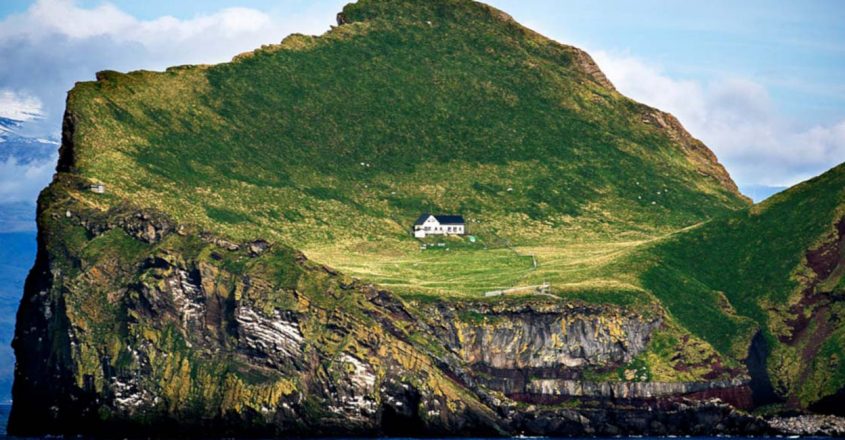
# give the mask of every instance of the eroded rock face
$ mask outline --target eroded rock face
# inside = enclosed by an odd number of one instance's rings
[[[611,82],[601,70],[592,58],[587,52],[576,48],[572,48],[577,62],[581,69],[596,81],[596,82],[609,90],[616,90]]]
[[[355,420],[366,421],[374,417],[378,409],[378,403],[375,397],[376,393],[375,387],[377,382],[376,372],[371,365],[349,353],[342,353],[337,361],[339,369],[348,373],[337,383],[338,405],[329,407],[329,410],[337,414],[346,415]]]
[[[235,319],[238,325],[239,340],[242,347],[248,350],[256,356],[266,358],[269,366],[281,366],[299,359],[302,355],[301,345],[305,342],[298,323],[291,313],[283,313],[275,309],[272,317],[268,317],[246,305],[241,305],[236,308]]]
[[[668,383],[654,382],[595,382],[579,380],[553,379],[532,379],[525,389],[530,393],[542,395],[576,397],[594,397],[614,399],[649,399],[661,397],[684,395],[712,390],[724,389],[745,386],[746,382],[742,380],[703,382],[672,382]]]
[[[840,437],[845,436],[845,418],[826,415],[803,415],[805,416],[783,417],[777,417],[769,421],[769,425],[777,432],[784,435],[805,436],[821,436]]]
[[[467,323],[459,320],[452,321],[450,340],[463,359],[470,364],[479,364],[496,369],[549,368],[567,369],[616,366],[629,362],[646,347],[652,332],[661,322],[660,318],[646,318],[632,314],[626,315],[611,307],[583,307],[573,308],[560,304],[539,310],[532,308],[519,308],[511,310],[498,310],[482,309],[480,322]]]
[[[187,326],[198,321],[203,316],[205,311],[204,302],[205,297],[194,275],[185,270],[177,269],[175,274],[167,280],[167,286],[172,298],[173,302],[177,309],[181,318],[183,325]]]
[[[731,435],[754,435],[767,434],[772,431],[763,420],[738,411],[731,406],[717,401],[700,402],[692,401],[685,401],[665,404],[658,409],[630,407],[624,409],[607,406],[590,407],[579,409],[551,408],[535,406],[530,413],[515,415],[514,424],[526,435],[570,436],[574,431],[593,436],[614,436],[638,434],[656,436],[672,435],[679,432],[689,435],[708,435],[715,432]]]

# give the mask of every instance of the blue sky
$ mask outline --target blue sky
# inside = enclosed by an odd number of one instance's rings
[[[792,1],[773,0],[688,2],[648,0],[556,0],[493,0],[489,1],[525,25],[562,42],[588,50],[622,93],[676,115],[694,135],[709,145],[742,187],[792,185],[845,161],[845,80],[845,0]],[[1,0],[0,13],[0,116],[26,117],[25,133],[40,136],[58,136],[65,93],[75,81],[92,79],[97,70],[161,69],[174,64],[224,62],[237,53],[278,41],[291,32],[318,34],[327,30],[346,1],[326,0],[144,0]],[[32,172],[28,165],[8,161],[0,166],[0,204],[13,199],[33,199],[49,176]],[[4,180],[27,183],[32,190],[14,195],[4,193]]]
[[[833,122],[842,117],[845,106],[845,82],[839,80],[845,72],[845,3],[838,1],[742,1],[674,2],[650,0],[642,1],[567,1],[564,6],[555,6],[555,2],[543,2],[542,12],[523,1],[503,0],[494,3],[508,10],[526,24],[536,23],[535,28],[559,40],[602,50],[627,53],[664,67],[667,74],[673,77],[707,81],[724,77],[745,77],[765,85],[784,110],[807,122]]]

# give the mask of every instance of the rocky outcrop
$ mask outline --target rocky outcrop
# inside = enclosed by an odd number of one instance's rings
[[[586,435],[607,437],[624,435],[663,436],[676,435],[681,432],[685,435],[711,435],[715,432],[727,435],[755,435],[770,434],[772,430],[763,419],[738,411],[733,407],[717,400],[701,402],[680,400],[669,402],[659,406],[639,407],[613,407],[602,403],[593,406],[585,405],[580,409],[548,408],[537,406],[529,406],[526,411],[514,415],[512,421],[516,431],[523,435],[564,436]]]
[[[530,381],[526,389],[529,393],[545,395],[568,397],[593,397],[615,399],[649,399],[672,396],[678,396],[708,391],[741,387],[747,385],[743,380],[739,380],[704,382],[674,382],[670,383],[652,382],[593,382],[578,380],[550,379],[536,379]]]
[[[480,364],[491,369],[532,369],[553,368],[560,371],[590,367],[614,367],[629,362],[645,349],[652,331],[661,324],[660,318],[649,318],[608,306],[575,306],[552,302],[545,304],[540,303],[506,308],[493,308],[483,305],[476,305],[454,311],[443,310],[449,318],[444,317],[442,321],[450,324],[444,335],[450,343],[450,347],[461,355],[463,360],[474,365]],[[453,319],[455,313],[477,313],[472,321]]]
[[[819,436],[840,437],[845,436],[845,418],[833,416],[813,415],[801,415],[803,416],[783,417],[775,417],[768,421],[771,428],[776,432],[783,435],[806,436]]]
[[[689,161],[693,164],[700,174],[711,177],[717,181],[727,190],[742,197],[750,204],[752,200],[740,194],[738,187],[722,164],[718,160],[715,154],[702,142],[694,137],[687,131],[676,117],[671,114],[640,104],[642,110],[643,122],[653,125],[667,134],[669,138],[676,142],[681,146]]]
[[[662,326],[663,320],[660,310],[645,308],[635,312],[622,307],[607,305],[570,304],[544,298],[521,304],[471,302],[443,303],[425,310],[423,314],[430,327],[457,357],[470,366],[469,373],[474,383],[483,388],[502,393],[515,401],[530,403],[557,404],[571,400],[634,401],[652,401],[664,398],[685,396],[691,399],[719,398],[740,408],[752,407],[751,392],[748,381],[742,376],[727,380],[704,380],[697,382],[651,382],[630,369],[631,381],[619,381],[614,373],[644,353],[654,332]],[[604,382],[590,379],[598,374],[608,378]]]
[[[584,72],[597,83],[609,90],[614,91],[616,90],[613,85],[593,59],[588,53],[582,50],[572,47],[571,49],[574,53],[576,62],[583,72]]]
[[[272,317],[268,317],[246,305],[239,305],[235,311],[235,320],[238,330],[241,349],[249,351],[254,356],[266,359],[269,367],[280,367],[296,361],[301,358],[304,339],[296,319],[291,313],[283,313],[275,309]]]

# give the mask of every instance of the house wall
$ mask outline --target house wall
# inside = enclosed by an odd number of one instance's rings
[[[415,226],[414,235],[418,238],[422,238],[429,235],[462,235],[466,233],[465,225],[442,225],[431,215],[421,226]]]

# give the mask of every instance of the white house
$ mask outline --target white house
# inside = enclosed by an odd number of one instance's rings
[[[466,232],[466,224],[462,216],[458,215],[434,215],[426,213],[421,215],[414,224],[413,230],[415,238],[424,238],[429,235],[464,235]]]

